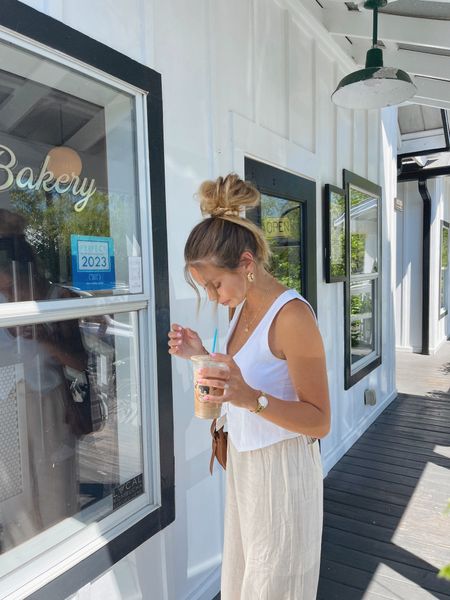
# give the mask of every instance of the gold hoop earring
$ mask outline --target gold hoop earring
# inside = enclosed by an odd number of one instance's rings
[[[247,272],[247,278],[249,282],[254,282],[255,277],[253,272],[249,272],[248,274]]]

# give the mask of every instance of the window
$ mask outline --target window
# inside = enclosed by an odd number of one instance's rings
[[[345,281],[345,356],[346,390],[381,363],[381,275],[380,271],[381,237],[381,188],[373,183],[362,178],[344,169],[344,181],[346,196],[349,234],[347,244],[348,275]]]
[[[347,234],[346,200],[345,191],[330,184],[326,184],[324,192],[323,215],[324,225],[323,229],[324,245],[324,264],[325,280],[329,283],[345,281],[347,274],[346,270]]]
[[[160,79],[156,73],[20,3],[10,3],[0,15],[0,23],[42,43],[44,47],[4,29],[0,38],[1,65],[0,74],[0,416],[0,599],[14,592],[35,597],[65,597],[88,581],[105,570],[105,558],[112,564],[174,519],[173,478],[173,445],[170,364],[162,334],[169,329],[161,95]],[[151,239],[150,218],[157,233]],[[52,44],[66,55],[53,53]]]
[[[449,223],[441,220],[440,249],[440,270],[439,299],[440,297],[439,313],[440,317],[445,316],[448,312],[449,277]]]
[[[12,294],[3,295],[3,302],[52,299],[74,297],[83,298],[143,292],[137,277],[133,278],[134,268],[139,270],[142,242],[139,229],[139,194],[136,167],[136,97],[41,57],[3,43],[1,47],[2,56],[7,58],[0,73],[0,202],[2,229],[1,254],[12,278],[14,268],[27,270],[28,277],[21,277],[18,272]]]
[[[301,242],[302,220],[302,205],[297,202],[262,193],[261,198],[261,226],[272,250],[272,258],[271,271],[278,280],[289,288],[296,289],[301,293],[304,288],[304,275],[302,271],[302,262],[301,258],[302,252]]]
[[[249,158],[245,158],[245,176],[247,180],[252,181],[261,192],[261,204],[256,208],[247,211],[247,216],[261,226],[269,243],[272,253],[271,272],[278,280],[289,288],[296,289],[307,299],[316,310],[317,306],[315,213],[315,182]]]

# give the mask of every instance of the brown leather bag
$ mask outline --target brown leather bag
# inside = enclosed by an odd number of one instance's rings
[[[214,458],[216,458],[220,465],[226,470],[227,457],[227,453],[228,433],[224,431],[223,425],[217,432],[216,429],[216,425],[217,419],[213,419],[210,430],[212,438],[212,451],[210,463],[210,472],[212,476],[213,470]]]

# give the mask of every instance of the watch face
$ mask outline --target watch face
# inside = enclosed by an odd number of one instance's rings
[[[259,404],[264,408],[266,408],[268,404],[268,400],[266,396],[262,395],[258,397],[258,400]]]

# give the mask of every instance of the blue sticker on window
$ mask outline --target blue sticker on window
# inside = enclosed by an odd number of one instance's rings
[[[115,286],[114,246],[112,238],[106,237],[71,235],[72,271],[72,283],[73,287],[83,290],[112,290]]]

